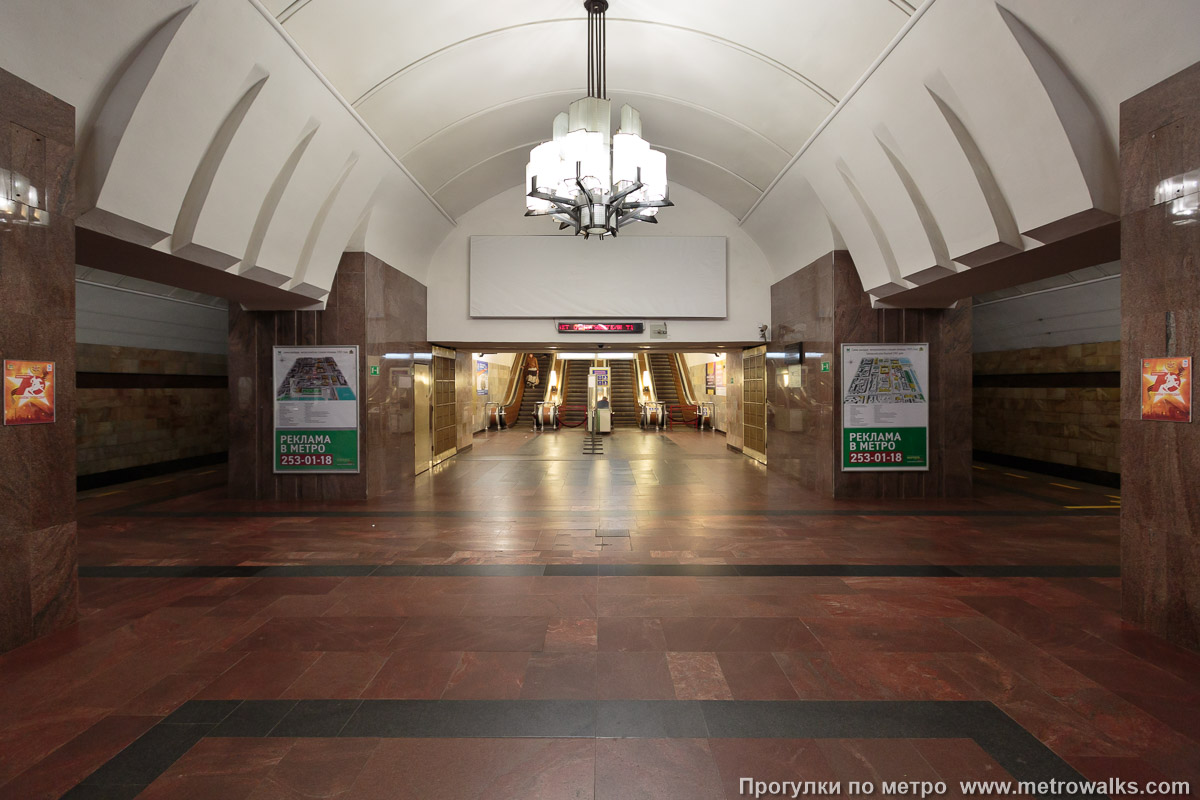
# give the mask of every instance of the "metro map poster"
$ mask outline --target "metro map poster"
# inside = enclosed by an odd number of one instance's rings
[[[842,446],[842,471],[928,471],[928,344],[846,344],[842,347],[843,423]]]
[[[338,347],[273,347],[273,365],[275,396],[274,472],[340,472],[357,473],[359,469],[358,403],[359,363],[357,346]]]

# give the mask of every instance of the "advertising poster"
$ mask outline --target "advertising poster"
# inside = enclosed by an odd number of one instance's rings
[[[705,367],[705,393],[708,395],[715,395],[716,391],[716,374],[715,370],[716,362],[706,362]]]
[[[1187,357],[1143,359],[1142,378],[1142,420],[1191,422],[1192,388],[1192,359]]]
[[[54,362],[40,361],[7,360],[3,361],[4,387],[4,425],[55,423],[55,383]]]
[[[358,347],[273,347],[275,397],[274,464],[275,472],[359,472],[358,423]]]
[[[722,396],[726,395],[726,364],[724,359],[714,362],[714,379],[716,394]]]
[[[486,395],[489,393],[488,362],[483,360],[477,360],[476,364],[475,379],[475,383],[477,395]]]
[[[843,413],[842,470],[915,471],[928,470],[928,344],[844,344],[842,349]]]

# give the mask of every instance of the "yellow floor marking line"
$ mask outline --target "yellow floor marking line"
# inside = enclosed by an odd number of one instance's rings
[[[973,469],[974,469],[982,471],[987,471],[987,468],[973,465]]]
[[[1122,507],[1119,505],[1099,505],[1077,506],[1064,506],[1064,508],[1073,510],[1086,509],[1109,509],[1118,510]]]
[[[108,496],[124,492],[126,490],[115,490],[95,495],[91,496],[96,498]]]
[[[1059,487],[1064,488],[1076,490],[1080,490],[1080,487],[1077,487],[1069,485],[1051,482],[1050,485]]]
[[[1027,476],[1010,473],[1005,472],[1004,475],[1015,478],[1022,479],[1027,479]]]

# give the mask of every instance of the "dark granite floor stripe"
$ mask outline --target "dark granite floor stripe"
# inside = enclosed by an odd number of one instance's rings
[[[547,738],[972,739],[1017,781],[1083,781],[1083,777],[1044,744],[988,701],[803,701],[373,700],[351,701],[315,700],[249,700],[241,701],[189,701],[85,779],[66,798],[132,797],[163,773],[191,747],[206,736],[262,737],[469,738]]]
[[[1118,565],[936,565],[914,564],[885,565],[873,564],[549,564],[475,565],[349,564],[330,565],[223,566],[215,565],[110,565],[80,566],[78,573],[80,578],[299,577],[562,577],[566,576],[581,577],[840,577],[1021,578],[1098,578],[1121,577]]]

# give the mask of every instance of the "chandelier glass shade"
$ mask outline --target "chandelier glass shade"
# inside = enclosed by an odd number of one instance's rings
[[[567,110],[554,118],[552,139],[532,149],[526,171],[526,216],[550,216],[563,229],[573,228],[576,235],[603,237],[616,234],[623,227],[635,221],[657,223],[658,208],[670,206],[665,153],[652,149],[642,135],[640,114],[629,105],[622,106],[619,132],[611,135],[611,103],[606,97],[604,14],[608,5],[607,0],[584,0],[588,15],[588,96],[571,103]]]

